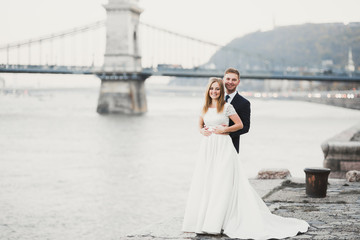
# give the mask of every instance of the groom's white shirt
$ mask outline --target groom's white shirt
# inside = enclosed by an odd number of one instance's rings
[[[237,92],[237,91],[232,92],[234,93],[229,94],[229,99],[228,100],[227,102],[230,103],[231,103],[231,102],[235,96]],[[227,93],[226,95],[225,93],[225,98],[226,96],[227,95],[228,95]]]

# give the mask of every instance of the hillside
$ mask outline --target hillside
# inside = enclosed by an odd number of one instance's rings
[[[326,24],[307,24],[291,26],[278,27],[273,30],[264,32],[255,32],[233,40],[225,47],[214,54],[208,64],[215,64],[216,68],[225,68],[229,66],[234,66],[241,70],[258,68],[263,69],[282,69],[285,67],[312,67],[321,68],[323,60],[333,60],[332,70],[343,70],[348,62],[348,52],[351,46],[353,57],[356,69],[360,64],[360,23],[352,23],[345,25],[341,23],[328,23]]]

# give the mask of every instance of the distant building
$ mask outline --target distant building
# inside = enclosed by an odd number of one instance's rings
[[[348,26],[351,27],[360,27],[360,22],[352,22],[348,23]]]
[[[355,71],[355,67],[352,56],[352,50],[350,46],[348,56],[348,65],[346,67],[346,71],[350,74],[348,75],[353,75],[351,74]]]
[[[321,64],[322,66],[323,73],[327,74],[331,74],[332,72],[333,67],[334,63],[333,65],[333,60],[329,59],[325,59],[327,60],[323,60]]]

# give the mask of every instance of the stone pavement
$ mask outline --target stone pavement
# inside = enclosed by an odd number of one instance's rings
[[[286,217],[293,217],[305,220],[311,225],[308,232],[289,239],[360,239],[360,182],[350,183],[344,180],[334,179],[329,179],[327,194],[326,198],[311,198],[305,195],[305,179],[289,179],[287,180],[250,180],[253,186],[269,207],[272,212],[278,215]],[[211,239],[218,240],[231,239],[221,235],[216,236],[210,235],[197,236],[193,234],[181,232],[182,216],[176,216],[150,226],[135,233],[129,234],[120,239],[140,239],[144,240],[153,239],[171,239],[180,240],[184,239],[205,240]]]

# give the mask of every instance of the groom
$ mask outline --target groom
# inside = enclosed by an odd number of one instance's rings
[[[225,71],[223,79],[224,85],[226,90],[225,101],[232,104],[243,123],[244,127],[238,131],[230,133],[230,136],[237,152],[239,153],[240,135],[244,134],[248,132],[250,127],[250,102],[246,99],[237,93],[236,89],[240,82],[240,74],[238,70],[234,68],[229,68]],[[229,125],[230,126],[234,124],[230,118]]]

